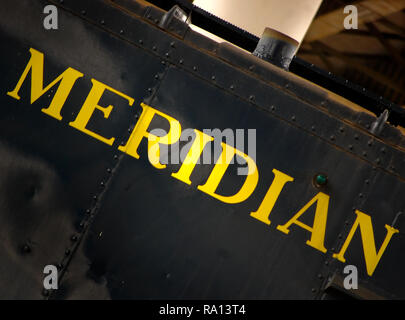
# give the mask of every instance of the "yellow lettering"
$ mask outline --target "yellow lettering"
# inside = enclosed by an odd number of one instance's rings
[[[306,242],[306,244],[326,254],[327,250],[324,246],[324,239],[325,235],[327,218],[329,201],[329,196],[321,192],[320,192],[311,200],[290,220],[283,226],[279,225],[276,229],[286,234],[290,232],[289,228],[293,223],[310,232],[311,232],[311,239]],[[315,215],[314,220],[313,227],[310,227],[297,220],[307,209],[311,207],[315,202],[317,202]]]
[[[253,192],[256,187],[258,180],[258,172],[256,164],[250,157],[238,150],[228,145],[221,143],[223,150],[210,175],[206,183],[202,186],[198,186],[198,189],[223,202],[228,203],[240,203],[247,199]],[[249,169],[249,173],[246,177],[245,181],[239,192],[232,196],[224,196],[216,194],[215,192],[227,169],[231,161],[235,155],[238,155],[246,161]]]
[[[104,118],[108,118],[113,108],[112,104],[105,108],[98,105],[98,103],[106,89],[128,100],[130,107],[133,103],[134,99],[104,84],[94,79],[91,79],[93,86],[86,99],[75,120],[69,123],[69,125],[109,145],[112,145],[115,139],[114,137],[108,139],[97,134],[85,128],[92,115],[96,109],[102,111]]]
[[[25,69],[14,90],[6,93],[10,96],[18,100],[20,100],[18,93],[29,72],[31,71],[31,95],[30,104],[34,103],[39,98],[57,83],[61,82],[48,108],[41,109],[41,111],[58,120],[62,119],[60,112],[73,86],[77,79],[83,76],[82,73],[72,68],[68,68],[45,88],[43,88],[44,58],[44,54],[32,48],[30,48],[31,57]]]
[[[275,169],[273,169],[274,178],[272,183],[265,196],[259,208],[256,212],[251,212],[250,216],[261,221],[262,222],[270,225],[271,221],[269,219],[270,214],[282,190],[287,182],[291,182],[295,179]]]
[[[143,138],[148,138],[148,157],[151,164],[158,169],[166,168],[166,165],[161,164],[159,158],[160,153],[159,150],[159,143],[169,145],[175,143],[179,140],[181,133],[181,126],[179,121],[141,102],[141,104],[143,111],[126,145],[124,146],[120,146],[118,149],[138,159],[140,157],[137,151],[140,144]],[[170,127],[169,131],[165,136],[159,137],[147,131],[150,124],[155,115],[158,115],[168,120]]]
[[[376,268],[393,235],[394,234],[400,231],[390,226],[385,225],[387,232],[386,236],[377,254],[373,229],[373,228],[370,216],[358,210],[356,210],[357,217],[341,249],[339,253],[333,254],[333,258],[335,258],[342,262],[346,262],[344,255],[352,239],[357,228],[360,227],[361,236],[363,247],[364,254],[366,265],[368,275],[371,276]]]

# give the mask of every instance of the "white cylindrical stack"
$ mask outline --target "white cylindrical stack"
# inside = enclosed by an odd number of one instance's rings
[[[301,43],[315,15],[318,10],[322,0],[195,0],[194,4],[207,11],[259,37],[261,37],[266,27],[276,30],[296,40]]]

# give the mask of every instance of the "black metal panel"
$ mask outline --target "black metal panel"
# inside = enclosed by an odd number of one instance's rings
[[[92,117],[89,128],[103,135],[117,137],[114,145],[110,147],[72,128],[68,123],[74,120],[91,87],[91,78],[95,79],[140,99],[150,94],[147,89],[158,81],[153,76],[166,68],[159,59],[63,11],[59,12],[61,31],[46,31],[42,24],[42,11],[46,1],[20,1],[17,6],[14,1],[6,1],[1,4],[4,15],[0,21],[1,41],[7,45],[1,53],[0,68],[2,74],[0,104],[2,108],[0,120],[0,142],[2,158],[1,186],[2,194],[1,209],[2,217],[1,229],[2,239],[1,261],[2,269],[0,298],[39,298],[42,291],[43,267],[48,264],[61,264],[61,270],[70,256],[65,257],[65,251],[72,252],[76,243],[70,237],[82,231],[98,203],[98,199],[103,189],[101,184],[106,184],[111,177],[107,170],[115,167],[117,162],[114,149],[128,133],[127,129],[134,123],[134,115],[139,111],[138,102],[130,107],[125,99],[106,91],[100,102],[101,106],[115,105],[108,122],[100,112]],[[44,83],[48,84],[67,68],[72,67],[84,73],[84,77],[78,80],[62,110],[62,122],[40,112],[41,108],[48,106],[57,87],[46,93],[33,104],[29,104],[30,80],[29,76],[20,91],[20,102],[5,93],[13,90],[30,58],[29,47],[44,53]],[[123,56],[137,54],[140,59],[127,59]],[[24,19],[19,18],[24,12]]]

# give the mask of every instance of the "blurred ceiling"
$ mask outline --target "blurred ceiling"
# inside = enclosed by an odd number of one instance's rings
[[[337,0],[324,0],[311,26],[306,35],[297,55],[305,60],[368,89],[396,103],[405,107],[405,0],[361,0],[357,1]],[[343,21],[347,15],[343,10],[346,5],[355,5],[358,9],[359,22],[358,29],[344,30]]]

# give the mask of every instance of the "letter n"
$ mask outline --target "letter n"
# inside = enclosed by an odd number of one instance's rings
[[[358,11],[356,6],[354,5],[347,5],[346,7],[345,5],[344,12],[346,14],[348,14],[349,15],[345,17],[344,22],[344,28],[348,30],[351,29],[358,29]]]

